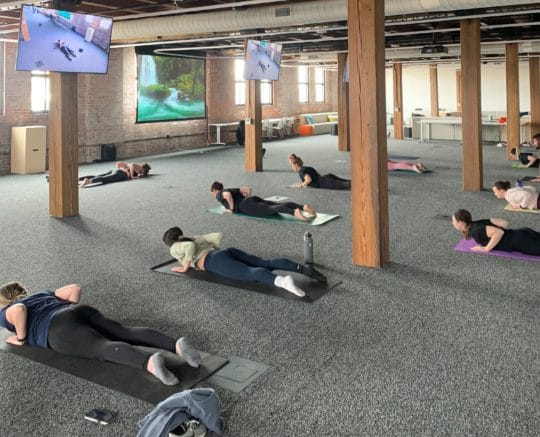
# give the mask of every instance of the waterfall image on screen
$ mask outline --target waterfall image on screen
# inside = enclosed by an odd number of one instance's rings
[[[265,41],[247,40],[244,73],[244,80],[278,80],[279,76],[282,45]]]
[[[146,122],[168,121],[199,118],[204,118],[206,114],[205,109],[205,59],[186,58],[138,54],[137,59],[138,81],[137,108],[137,123]]]
[[[107,73],[109,49],[112,29],[112,19],[98,16],[44,8],[28,5],[23,5],[21,13],[16,70],[21,71],[29,71],[34,70],[79,73]]]

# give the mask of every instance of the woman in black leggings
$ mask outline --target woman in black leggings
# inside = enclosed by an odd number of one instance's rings
[[[200,354],[183,336],[177,340],[153,329],[141,327],[127,327],[102,315],[98,310],[88,305],[79,305],[81,287],[75,283],[55,290],[45,289],[28,296],[27,291],[19,282],[11,282],[0,286],[0,325],[15,334],[5,339],[8,343],[19,346],[27,344],[51,349],[62,354],[102,361],[106,361],[146,370],[167,385],[174,385],[178,383],[176,376],[166,368],[163,355],[159,352],[152,354],[137,349],[133,346],[146,346],[170,351],[185,359],[189,366],[198,367],[200,363]]]
[[[273,270],[281,270],[301,273],[320,282],[326,282],[326,277],[311,266],[305,266],[285,258],[274,258],[266,260],[250,254],[236,248],[220,249],[222,233],[214,233],[201,236],[184,237],[182,230],[178,227],[171,227],[163,234],[163,241],[170,249],[170,253],[180,263],[180,267],[173,267],[172,271],[183,273],[187,272],[190,267],[198,270],[209,271],[226,278],[242,281],[253,281],[277,286],[301,297],[305,296],[305,292],[295,285],[292,276],[279,276],[273,273]]]
[[[117,162],[114,169],[102,174],[95,176],[85,176],[79,177],[79,189],[87,185],[98,183],[104,184],[118,182],[147,176],[151,168],[149,164],[145,163],[143,165],[134,163],[129,164],[122,162]]]
[[[252,196],[252,189],[248,187],[232,188],[224,189],[222,182],[215,181],[211,186],[211,194],[225,207],[225,211],[231,213],[240,213],[260,217],[267,217],[278,213],[289,214],[301,220],[307,221],[317,216],[314,209],[308,204],[302,205],[292,202],[284,202],[280,203],[267,200],[257,196]],[[307,212],[310,216],[309,218],[304,215],[303,211]]]

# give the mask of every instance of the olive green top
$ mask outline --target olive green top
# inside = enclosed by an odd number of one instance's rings
[[[189,261],[192,268],[197,269],[196,262],[207,253],[215,249],[219,249],[222,238],[222,233],[212,233],[201,236],[190,237],[193,241],[186,240],[175,243],[170,247],[170,254],[182,264],[186,261]]]

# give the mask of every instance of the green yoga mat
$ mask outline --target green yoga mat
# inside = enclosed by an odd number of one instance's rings
[[[317,217],[312,220],[307,221],[303,221],[291,215],[285,214],[275,214],[271,216],[259,217],[238,213],[233,214],[224,212],[225,207],[221,206],[219,207],[212,208],[205,210],[208,212],[221,215],[225,214],[230,215],[240,216],[253,219],[264,220],[279,221],[288,223],[301,224],[316,226],[324,224],[339,217],[339,215],[326,214],[322,213],[317,213]]]
[[[528,168],[528,167],[524,165],[520,162],[516,162],[512,164],[512,168]]]

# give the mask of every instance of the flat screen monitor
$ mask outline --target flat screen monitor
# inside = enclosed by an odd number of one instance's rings
[[[137,54],[137,123],[171,121],[206,118],[205,92],[205,60],[198,58],[186,58],[174,56],[166,56],[142,54]]]
[[[79,73],[107,73],[109,53],[112,29],[112,19],[98,16],[44,8],[23,4],[21,13],[18,44],[16,71],[30,71],[34,70]]]
[[[282,45],[266,41],[248,40],[246,46],[245,58],[244,77],[245,80],[279,80]]]

